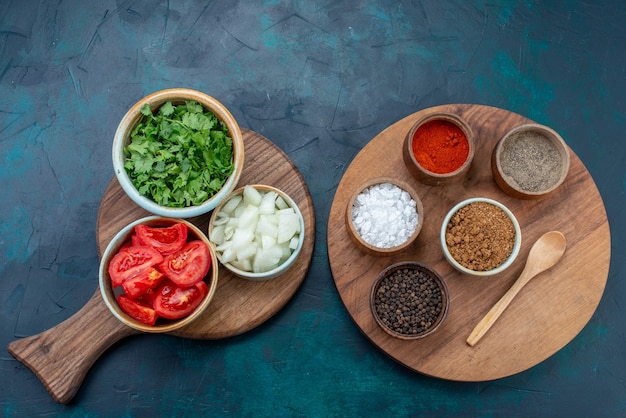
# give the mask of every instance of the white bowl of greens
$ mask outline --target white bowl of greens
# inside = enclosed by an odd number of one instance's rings
[[[236,121],[226,107],[212,97],[198,91],[184,88],[174,88],[159,91],[145,97],[130,108],[119,124],[114,137],[112,151],[113,165],[116,177],[125,193],[138,205],[150,213],[166,217],[187,218],[206,214],[219,205],[235,189],[242,173],[244,162],[244,145],[241,131]]]

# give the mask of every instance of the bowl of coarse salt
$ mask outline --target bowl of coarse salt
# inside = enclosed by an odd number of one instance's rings
[[[408,184],[398,180],[387,178],[376,178],[367,181],[358,188],[349,201],[346,211],[346,225],[349,235],[354,243],[365,253],[377,256],[390,256],[402,252],[414,242],[419,234],[424,222],[424,211],[422,203],[416,191]]]

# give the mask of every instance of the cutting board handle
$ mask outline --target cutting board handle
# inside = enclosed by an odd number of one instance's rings
[[[41,381],[56,402],[65,404],[71,400],[78,390],[87,372],[101,354],[109,347],[121,339],[140,332],[121,323],[107,308],[98,289],[84,307],[67,320],[52,328],[39,334],[14,341],[8,345],[7,349],[10,354],[29,368]]]

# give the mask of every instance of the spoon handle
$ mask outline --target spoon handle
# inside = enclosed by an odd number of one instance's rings
[[[525,268],[524,270],[516,281],[511,287],[490,310],[476,326],[466,341],[468,345],[473,347],[485,334],[491,327],[508,306],[516,295],[533,276],[534,274],[530,272],[528,268]]]

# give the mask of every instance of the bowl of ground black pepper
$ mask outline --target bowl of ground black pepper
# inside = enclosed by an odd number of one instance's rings
[[[536,199],[544,197],[555,191],[564,181],[569,170],[570,158],[568,147],[560,135],[549,127],[537,124],[526,124],[515,127],[503,136],[493,150],[491,162],[494,179],[500,188],[507,194],[517,198],[530,199]]]
[[[447,214],[442,224],[440,235],[440,239],[445,258],[454,268],[463,273],[474,276],[492,276],[505,270],[513,263],[519,253],[521,245],[521,229],[515,216],[505,205],[492,199],[478,197],[464,200],[453,207]]]
[[[438,112],[426,116],[417,120],[408,133],[404,141],[402,153],[405,164],[409,172],[420,182],[430,185],[443,185],[458,181],[464,177],[470,169],[475,154],[475,140],[470,126],[460,117],[451,113]]]
[[[378,276],[371,289],[370,298],[370,307],[376,322],[385,332],[394,337],[407,340],[423,338],[435,332],[443,323],[447,315],[449,307],[449,294],[446,284],[438,273],[431,268],[420,263],[407,261],[394,264],[384,269]]]
[[[389,256],[397,254],[407,249],[417,238],[424,222],[424,211],[422,203],[416,191],[408,184],[399,180],[388,178],[375,178],[367,181],[358,187],[349,201],[346,210],[346,228],[351,239],[359,249],[367,254],[377,256]]]

